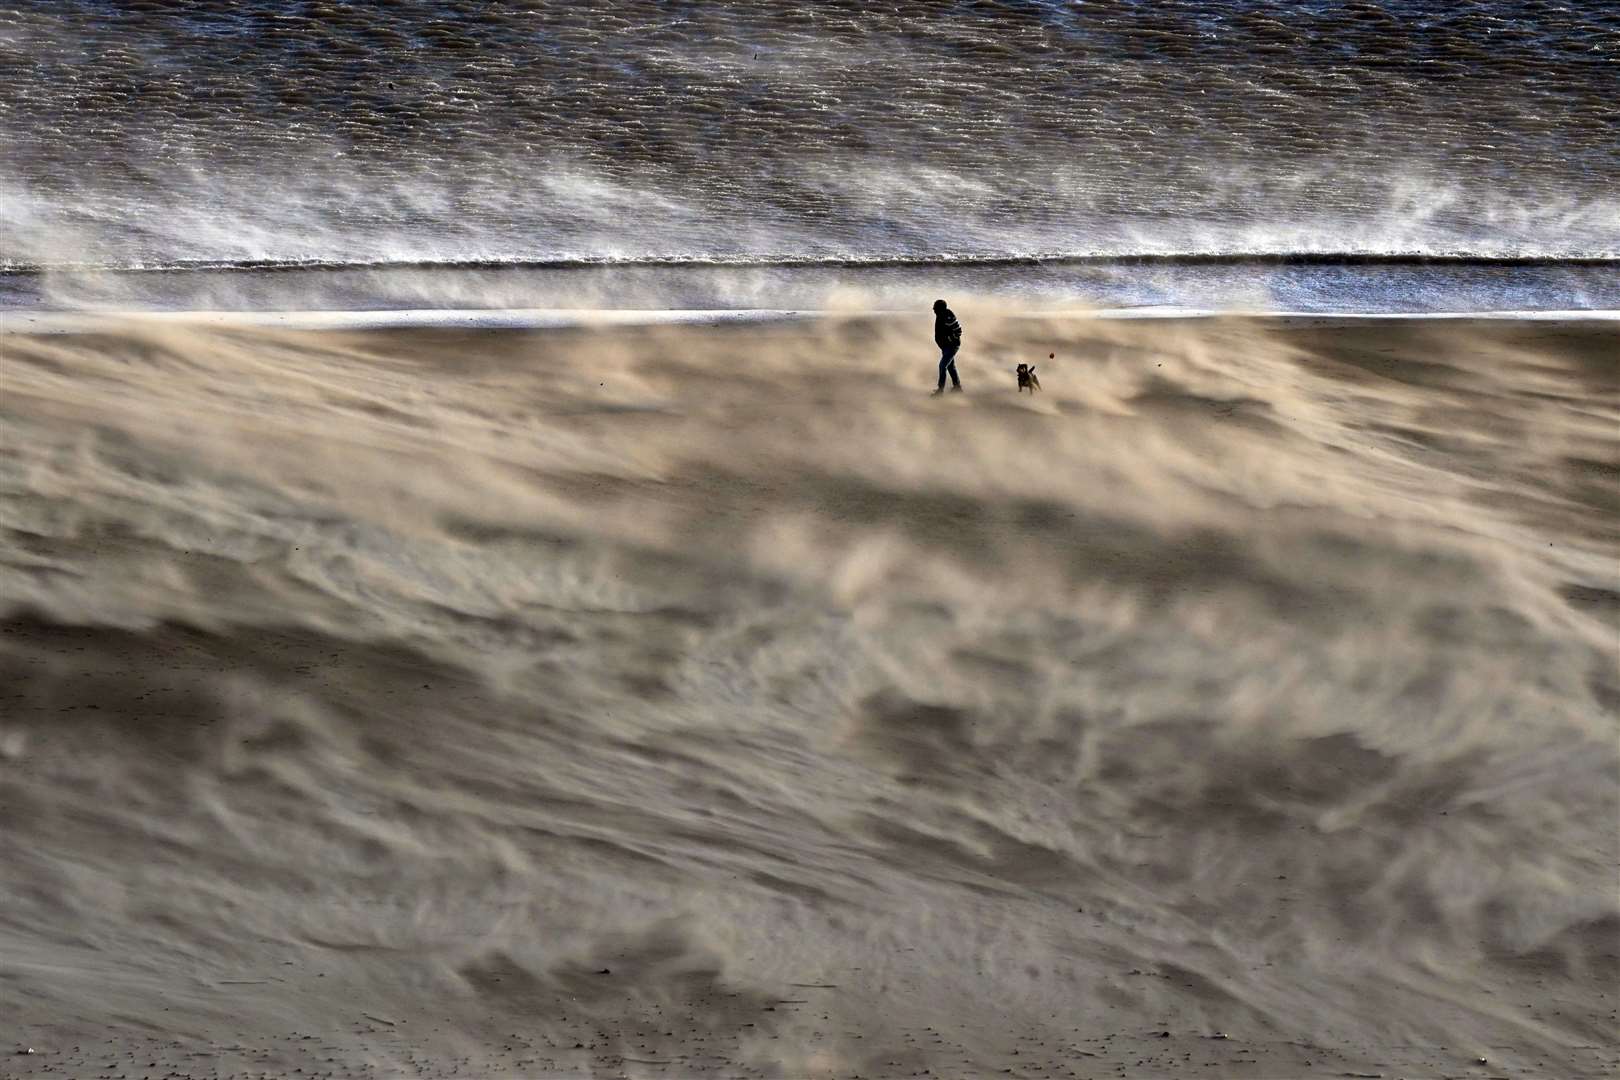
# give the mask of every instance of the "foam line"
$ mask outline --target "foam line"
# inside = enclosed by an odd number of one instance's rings
[[[609,256],[565,256],[538,258],[396,259],[174,259],[148,263],[0,263],[0,274],[27,275],[82,272],[149,273],[298,271],[303,270],[552,270],[606,268],[886,268],[1062,266],[1123,266],[1146,265],[1195,266],[1428,266],[1433,265],[1499,267],[1576,266],[1620,265],[1620,252],[1525,253],[1392,251],[1161,251],[985,253],[898,255],[818,255],[752,254]]]

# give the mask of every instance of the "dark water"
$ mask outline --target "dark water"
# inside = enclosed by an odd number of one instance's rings
[[[392,4],[25,1],[0,13],[0,263],[146,265],[184,260],[602,259],[1038,255],[1134,252],[1384,252],[1559,256],[1620,254],[1620,24],[1610,3],[1128,3],[712,3],[427,2]]]

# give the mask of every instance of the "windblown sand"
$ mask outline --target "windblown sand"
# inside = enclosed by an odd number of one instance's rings
[[[467,333],[311,333],[170,325],[0,341],[0,1076],[425,1076],[1601,1076],[1620,1060],[1620,323],[1004,320],[966,304],[965,395],[932,399],[928,320],[837,318],[769,326]],[[1036,361],[1045,393],[1018,396],[1010,368]]]

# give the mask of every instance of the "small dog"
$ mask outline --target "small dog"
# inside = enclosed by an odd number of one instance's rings
[[[1019,393],[1027,389],[1032,394],[1041,388],[1039,381],[1035,373],[1035,366],[1021,363],[1016,368],[1017,385]]]

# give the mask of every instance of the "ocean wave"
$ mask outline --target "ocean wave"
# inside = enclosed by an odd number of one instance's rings
[[[231,17],[153,5],[110,13],[105,4],[70,0],[0,12],[0,251],[13,263],[274,259],[357,261],[776,251],[808,256],[849,252],[1282,250],[1455,251],[1508,255],[1616,252],[1613,72],[1620,35],[1603,4],[1454,3],[1443,13],[1316,5],[1269,17],[1245,3],[1004,5],[889,10],[854,4],[746,4],[672,15],[663,3],[427,5],[395,11],[387,26],[337,10],[292,18],[281,4],[247,3]]]

